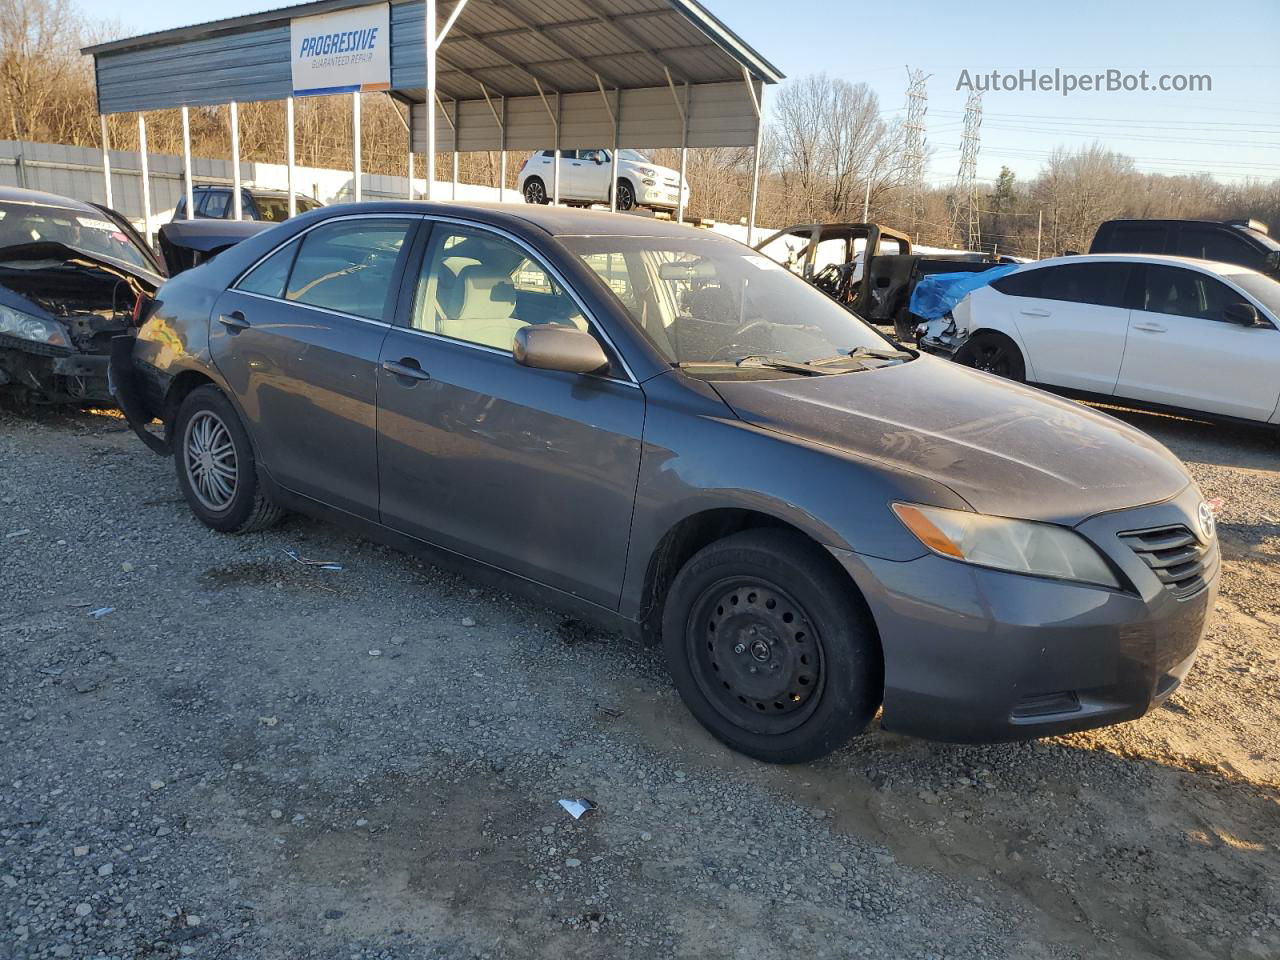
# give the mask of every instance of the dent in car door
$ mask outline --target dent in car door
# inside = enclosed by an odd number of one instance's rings
[[[1124,299],[1132,270],[1123,261],[1059,265],[1014,273],[994,283],[1027,350],[1029,364],[1037,382],[1108,395],[1114,391],[1124,353],[1129,315]]]
[[[218,299],[211,322],[210,345],[212,357],[247,420],[260,460],[275,480],[286,488],[360,516],[377,519],[376,372],[379,353],[394,309],[406,239],[418,220],[401,217],[372,216],[325,221],[263,261]]]
[[[526,368],[514,362],[510,347],[515,331],[529,321],[586,324],[578,307],[549,272],[527,258],[527,252],[509,240],[482,230],[439,224],[435,227],[411,310],[402,310],[407,322],[387,335],[379,376],[379,468],[383,523],[410,535],[616,610],[622,583],[639,465],[644,409],[644,393],[631,381]]]
[[[1280,368],[1280,331],[1264,319],[1258,326],[1246,327],[1222,319],[1224,306],[1250,300],[1210,274],[1186,268],[1154,264],[1144,267],[1140,307],[1132,312],[1129,339],[1116,394],[1133,399],[1266,422],[1277,409],[1277,372]]]

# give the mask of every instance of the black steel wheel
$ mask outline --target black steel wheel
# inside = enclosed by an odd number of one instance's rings
[[[725,718],[749,730],[763,734],[782,733],[796,728],[811,716],[821,696],[823,648],[818,632],[802,605],[776,585],[759,577],[730,578],[708,586],[695,604],[685,633],[693,676],[707,700]]]
[[[530,204],[541,205],[549,204],[549,200],[544,182],[539,177],[531,177],[526,182],[523,193],[526,202]]]
[[[1025,381],[1025,361],[1016,343],[1006,335],[992,331],[986,331],[974,335],[961,349],[956,358],[957,362],[994,375],[1020,382]]]
[[[793,763],[814,759],[835,750],[867,726],[879,705],[883,690],[883,669],[879,641],[869,613],[854,585],[827,553],[797,532],[765,528],[735,534],[701,549],[678,573],[665,599],[662,640],[673,681],[691,712],[715,736],[738,751],[768,762]]]

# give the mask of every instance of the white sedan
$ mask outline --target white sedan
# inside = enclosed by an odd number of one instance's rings
[[[1055,258],[1027,265],[969,294],[949,315],[916,328],[920,348],[989,372],[1089,399],[1117,399],[1160,410],[1188,411],[1263,423],[1280,423],[1280,282],[1243,266],[1180,257],[1148,255],[1089,255]]]
[[[619,150],[618,193],[618,209],[624,211],[639,207],[673,210],[678,206],[682,189],[687,203],[689,196],[688,184],[683,182],[678,171],[657,165],[635,150]],[[559,196],[562,202],[577,204],[609,203],[613,174],[612,152],[604,149],[561,150]],[[555,151],[545,150],[534,154],[527,159],[520,172],[518,186],[527,203],[545,204],[554,196]]]

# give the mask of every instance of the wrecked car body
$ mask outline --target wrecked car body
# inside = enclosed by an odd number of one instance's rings
[[[789,269],[865,320],[881,326],[892,326],[899,340],[909,340],[915,321],[909,307],[913,291],[920,278],[940,274],[980,272],[1008,258],[997,259],[983,254],[959,252],[953,255],[917,253],[907,234],[876,223],[817,223],[794,225],[777,232],[754,248]]]
[[[20,407],[73,403],[114,403],[108,386],[108,360],[113,337],[135,332],[145,308],[166,278],[213,258],[223,250],[268,227],[265,223],[209,222],[168,224],[161,230],[162,262],[128,221],[109,208],[51,194],[16,188],[0,188],[0,393]]]

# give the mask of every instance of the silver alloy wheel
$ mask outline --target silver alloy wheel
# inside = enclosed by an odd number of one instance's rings
[[[526,183],[524,193],[526,202],[532,204],[545,205],[547,202],[547,196],[544,185],[539,180],[531,180]]]
[[[228,508],[235,496],[238,483],[238,462],[233,441],[225,424],[216,414],[207,410],[201,410],[195,414],[187,424],[184,441],[185,467],[191,489],[201,504],[211,511],[220,512]]]

